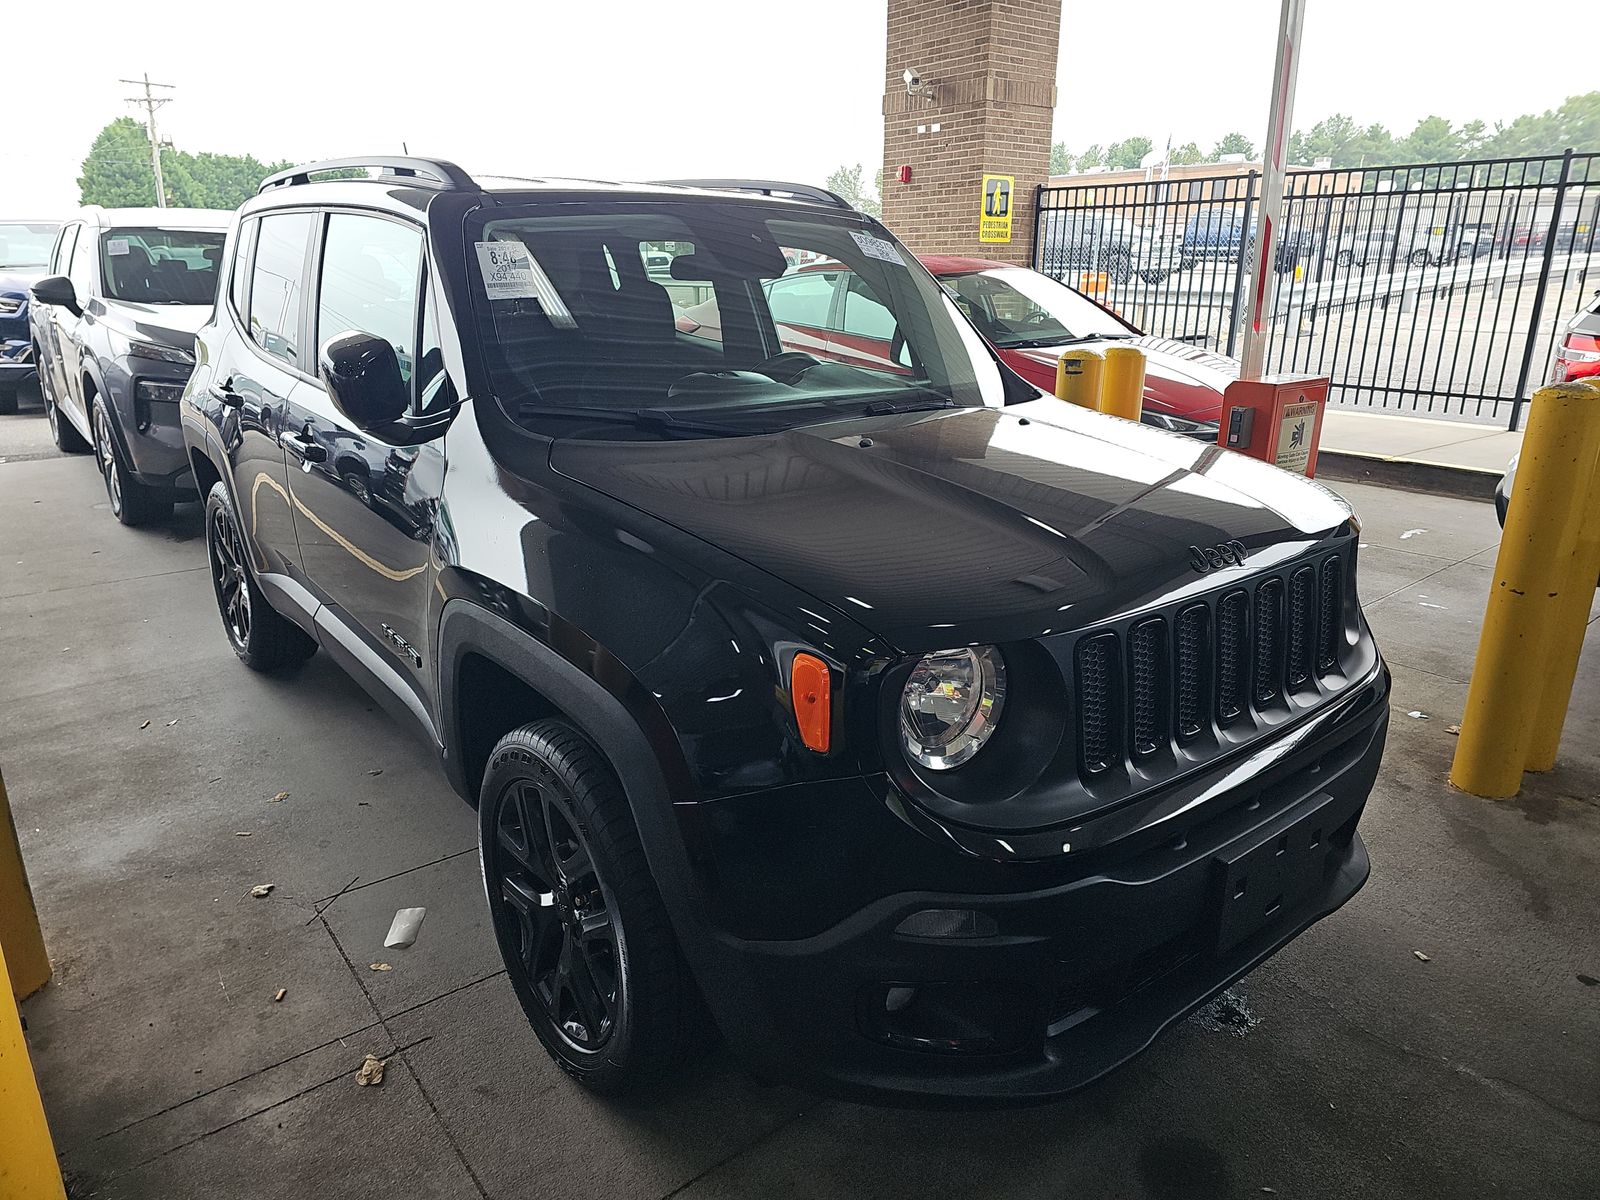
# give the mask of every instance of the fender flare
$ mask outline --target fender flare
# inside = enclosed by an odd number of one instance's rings
[[[513,622],[459,596],[446,602],[440,615],[438,651],[440,728],[445,772],[455,790],[475,806],[478,800],[466,780],[458,689],[461,661],[472,652],[491,660],[547,698],[607,758],[625,793],[647,861],[687,957],[698,974],[704,962],[708,925],[701,900],[702,895],[669,789],[668,770],[640,723],[620,699],[588,673]]]

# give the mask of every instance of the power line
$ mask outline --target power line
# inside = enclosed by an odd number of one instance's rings
[[[146,112],[146,122],[151,154],[151,162],[155,180],[157,207],[167,207],[160,157],[160,144],[156,129],[155,112],[157,108],[171,101],[171,97],[155,97],[151,88],[162,88],[173,89],[175,85],[151,82],[146,72],[141,80],[122,79],[118,82],[143,87],[143,97],[127,97],[127,102],[143,107]]]

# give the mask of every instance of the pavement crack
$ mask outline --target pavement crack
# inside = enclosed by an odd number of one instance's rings
[[[435,859],[380,877],[369,880],[356,887],[354,879],[338,892],[313,902],[317,909],[316,915],[319,916],[331,906],[333,902],[345,895],[360,891],[377,884],[385,882],[476,852],[478,848],[474,845],[463,849],[445,854]]]
[[[658,1200],[670,1200],[729,1163],[769,1141],[778,1134],[796,1124],[813,1110],[806,1108],[799,1111],[789,1118],[778,1123],[716,1162],[709,1165],[692,1177],[661,1196]]]

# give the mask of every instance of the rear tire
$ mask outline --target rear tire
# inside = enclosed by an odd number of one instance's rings
[[[274,610],[255,581],[229,493],[223,482],[214,483],[205,501],[207,551],[213,585],[224,630],[235,653],[250,669],[265,671],[306,660],[316,651],[317,643],[299,627]]]
[[[111,427],[112,418],[105,402],[99,396],[91,399],[91,427],[94,433],[93,449],[104,481],[112,513],[120,523],[130,527],[137,527],[170,517],[175,497],[170,489],[153,488],[134,479],[124,460]]]
[[[68,454],[79,454],[87,452],[90,448],[87,442],[61,411],[58,405],[45,389],[41,387],[47,418],[52,440],[58,449]]]
[[[491,751],[480,792],[480,858],[497,941],[515,992],[536,1035],[560,1068],[588,1090],[612,1096],[635,1091],[673,1075],[705,1042],[709,1025],[696,986],[684,962],[620,784],[606,760],[587,739],[561,719],[542,719],[507,733]]]

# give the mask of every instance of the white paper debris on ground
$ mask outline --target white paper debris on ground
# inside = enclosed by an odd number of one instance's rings
[[[285,997],[288,989],[280,988],[276,990],[273,998],[275,1003],[281,1002]]]
[[[1418,961],[1427,962],[1431,961],[1430,956],[1419,950],[1414,950],[1413,952]]]
[[[1404,531],[1400,535],[1401,540],[1407,540],[1416,536],[1430,532],[1425,528],[1415,528]]]
[[[1416,719],[1425,720],[1431,719],[1430,715],[1420,710],[1411,710],[1407,715],[1412,718]]]
[[[397,911],[384,944],[385,948],[408,947],[414,943],[426,913],[426,907],[401,908]]]
[[[359,1086],[382,1086],[385,1067],[385,1061],[371,1054],[367,1054],[357,1076],[357,1082]]]
[[[1444,610],[1446,606],[1425,601],[1419,601],[1419,606],[1439,610]]]
[[[262,884],[254,886],[251,890],[250,894],[252,898],[265,898],[275,889],[275,884]]]

